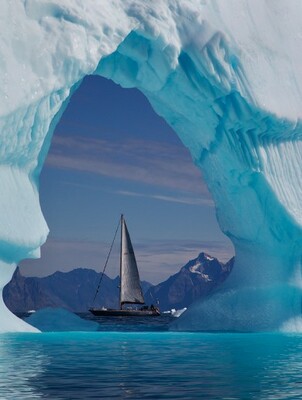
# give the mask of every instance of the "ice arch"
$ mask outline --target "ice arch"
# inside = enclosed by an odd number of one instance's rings
[[[94,73],[110,78],[125,87],[136,87],[144,93],[158,113],[164,117],[191,152],[193,160],[203,171],[216,204],[218,220],[222,229],[233,241],[236,251],[236,264],[233,272],[222,291],[203,304],[197,304],[178,323],[179,329],[210,329],[253,330],[278,329],[283,322],[299,315],[301,306],[300,280],[301,258],[301,153],[302,73],[300,69],[302,26],[299,16],[302,10],[302,5],[298,0],[286,5],[282,2],[250,1],[236,2],[161,0],[151,3],[139,0],[89,0],[82,2],[50,0],[42,3],[38,0],[14,0],[1,6],[0,69],[0,175],[2,186],[0,197],[0,230],[1,288],[5,285],[20,258],[39,256],[39,247],[46,240],[48,229],[40,209],[38,194],[38,179],[51,139],[52,132],[71,95],[85,75]],[[26,325],[13,318],[1,303],[1,331],[24,330]]]

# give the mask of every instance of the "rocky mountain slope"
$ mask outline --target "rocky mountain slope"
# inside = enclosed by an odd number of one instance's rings
[[[161,310],[168,310],[172,308],[180,309],[178,308],[186,307],[199,298],[205,297],[210,293],[225,280],[231,271],[234,263],[234,258],[225,264],[221,263],[217,259],[212,257],[205,253],[200,253],[198,257],[190,261],[177,273],[171,276],[165,281],[157,285],[150,288],[145,295],[146,302],[150,303],[151,302],[155,303],[158,299]]]
[[[78,268],[66,273],[61,272],[57,272],[49,276],[41,278],[33,277],[23,277],[18,267],[11,281],[4,289],[3,293],[4,301],[8,308],[14,312],[21,312],[34,309],[35,310],[47,307],[59,307],[78,312],[86,311],[92,306],[92,302],[99,282],[101,274],[91,269]],[[119,283],[119,278],[111,279],[104,274],[101,287],[96,300],[95,306],[117,307],[119,295],[118,287]],[[143,291],[145,291],[152,285],[147,282],[142,282]]]

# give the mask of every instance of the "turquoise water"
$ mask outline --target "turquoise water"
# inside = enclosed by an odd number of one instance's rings
[[[99,332],[73,332],[30,334],[4,334],[0,336],[0,399],[7,399],[138,399],[302,399],[302,337],[297,335],[265,334],[230,334],[176,333],[164,331],[119,332],[101,331]]]

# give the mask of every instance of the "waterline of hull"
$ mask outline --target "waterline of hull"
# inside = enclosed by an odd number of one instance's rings
[[[88,310],[94,315],[97,316],[137,316],[141,317],[154,316],[159,316],[160,312],[156,310],[126,310],[106,309],[92,309],[94,308]]]

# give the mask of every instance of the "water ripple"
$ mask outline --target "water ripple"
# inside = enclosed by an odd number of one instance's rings
[[[156,332],[96,332],[74,333],[14,334],[1,335],[0,348],[0,399],[40,399],[161,399],[302,399],[302,341],[300,336],[275,334],[212,334]]]

